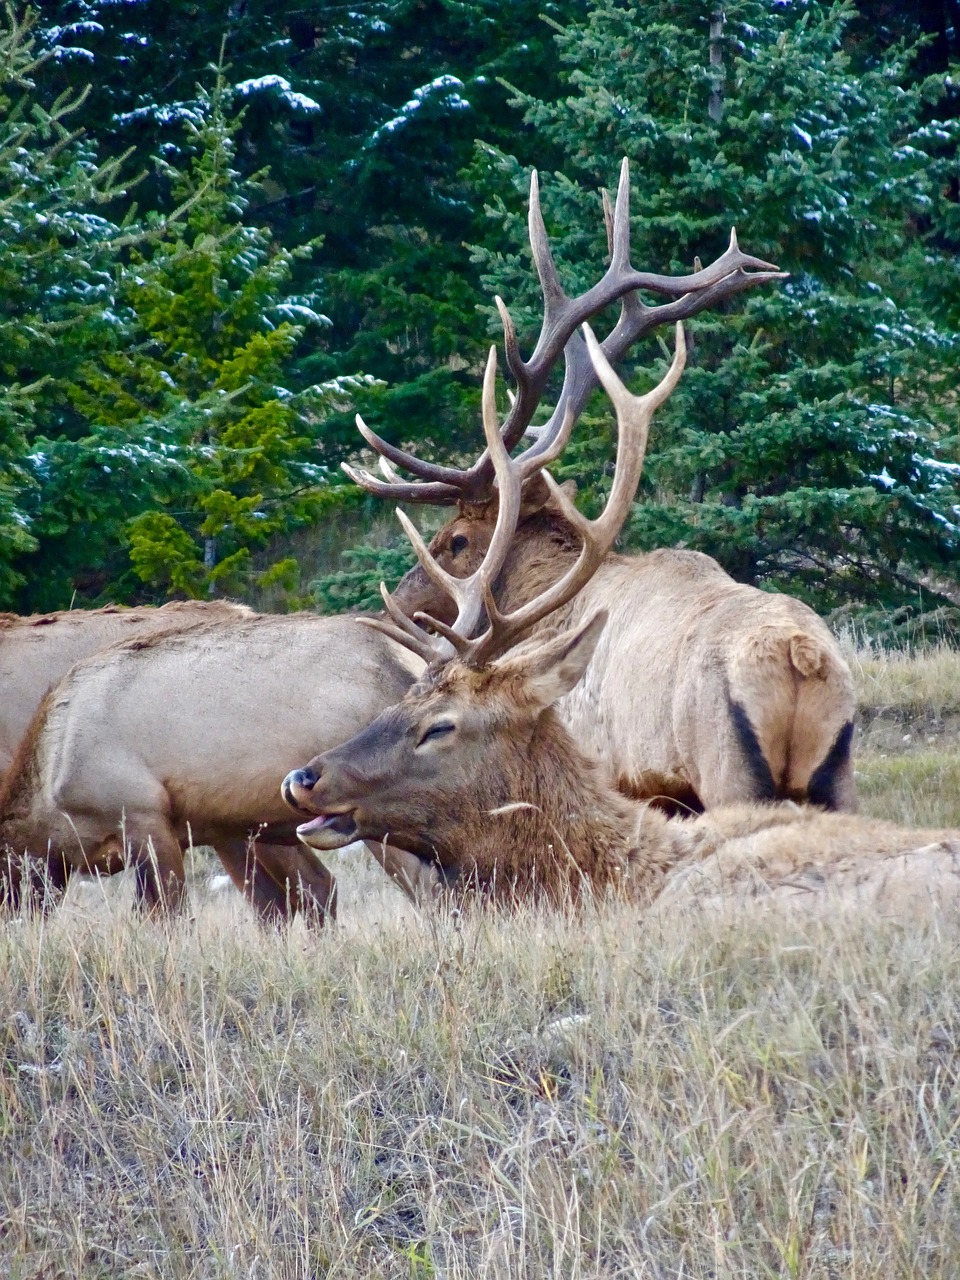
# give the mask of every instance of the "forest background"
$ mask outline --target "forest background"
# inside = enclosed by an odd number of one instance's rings
[[[410,561],[389,512],[346,482],[338,463],[362,454],[352,417],[358,410],[379,433],[432,459],[468,458],[479,449],[479,377],[487,344],[499,333],[491,297],[503,294],[529,343],[539,320],[524,223],[530,168],[539,168],[547,223],[565,281],[581,289],[602,271],[606,246],[598,190],[614,187],[622,156],[631,159],[634,265],[678,274],[718,256],[735,224],[743,247],[791,273],[785,285],[755,290],[690,323],[694,355],[680,388],[658,419],[642,490],[623,540],[626,549],[679,544],[711,553],[739,580],[790,593],[885,637],[960,636],[960,162],[960,4],[955,0],[831,4],[789,0],[653,0],[633,7],[613,0],[354,0],[353,4],[226,0],[68,0],[3,12],[0,100],[0,607],[22,611],[224,594],[276,609],[371,605],[381,576],[394,579]],[[587,507],[603,493],[613,463],[609,420],[599,397],[587,410],[559,473],[576,478]],[[640,390],[663,372],[663,334],[639,345],[622,372]]]

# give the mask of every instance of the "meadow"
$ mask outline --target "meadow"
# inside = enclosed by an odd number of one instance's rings
[[[157,1276],[158,1280],[481,1277],[580,1280],[695,1277],[956,1277],[960,1245],[960,945],[954,918],[910,922],[848,917],[814,925],[797,918],[663,918],[604,903],[569,913],[412,912],[369,860],[348,853],[331,859],[341,887],[341,924],[316,936],[298,924],[281,936],[259,930],[235,895],[213,896],[206,887],[213,865],[195,854],[191,917],[164,928],[131,915],[129,884],[75,885],[63,909],[47,920],[13,919],[0,932],[0,1274],[21,1280]],[[862,650],[851,655],[861,695],[858,779],[865,812],[912,823],[960,825],[960,652],[935,648],[913,658]]]

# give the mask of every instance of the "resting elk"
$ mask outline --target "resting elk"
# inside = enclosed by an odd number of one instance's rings
[[[560,716],[582,746],[612,760],[619,789],[632,798],[653,800],[669,811],[701,811],[722,804],[780,799],[799,800],[842,811],[856,809],[851,752],[855,700],[852,677],[828,629],[812,610],[797,600],[736,583],[713,559],[694,551],[663,549],[630,557],[611,554],[579,596],[545,623],[539,635],[604,608],[610,619],[583,678],[559,704]],[[780,278],[770,265],[741,255],[735,244],[705,272],[712,276],[707,290],[654,308],[640,303],[635,290],[650,282],[630,267],[628,173],[624,162],[615,209],[608,223],[611,264],[602,280],[577,299],[563,294],[545,232],[534,174],[529,209],[530,243],[544,298],[543,324],[534,354],[522,360],[512,319],[499,297],[508,367],[516,383],[516,397],[501,431],[506,446],[512,450],[530,422],[552,365],[565,348],[565,377],[556,409],[530,453],[531,463],[566,438],[596,380],[575,326],[619,298],[621,317],[602,347],[610,361],[618,359],[638,336],[664,320],[679,319],[754,282]],[[445,574],[421,564],[406,575],[395,593],[396,605],[410,617],[421,611],[450,623],[460,589],[446,577],[468,579],[476,573],[496,527],[499,500],[489,451],[467,470],[426,463],[382,440],[358,419],[361,433],[382,456],[385,481],[359,469],[345,468],[354,480],[372,493],[426,503],[457,504],[457,514],[431,541],[432,558]],[[527,465],[517,530],[493,586],[497,601],[507,611],[518,609],[577,560],[580,529],[543,473]],[[418,479],[404,482],[391,464],[403,466]]]
[[[218,601],[211,602],[190,601],[169,603],[159,608],[107,606],[96,610],[69,610],[21,617],[13,614],[0,614],[0,785],[19,744],[46,691],[61,678],[75,662],[115,642],[155,631],[169,630],[216,618],[229,619],[250,616],[252,611],[242,605]]]
[[[152,910],[176,907],[185,883],[182,846],[187,839],[214,846],[231,876],[263,919],[282,920],[304,908],[321,921],[335,906],[333,878],[312,852],[299,844],[277,787],[285,772],[321,741],[333,747],[399,698],[423,668],[422,660],[354,618],[252,615],[124,641],[77,663],[44,699],[19,748],[0,798],[0,894],[11,907],[36,896],[43,905],[52,904],[74,870],[109,874],[135,865],[139,899]],[[375,853],[413,895],[419,864],[399,852],[378,847]]]
[[[532,898],[561,903],[577,900],[586,889],[675,907],[693,902],[739,906],[756,899],[813,912],[866,904],[900,913],[955,899],[960,885],[960,832],[916,831],[785,802],[754,806],[721,806],[697,818],[675,819],[616,790],[604,764],[583,750],[554,708],[581,681],[604,634],[607,616],[599,610],[544,639],[522,642],[533,628],[563,611],[598,571],[630,507],[638,483],[651,415],[674,386],[682,368],[685,347],[678,327],[676,359],[664,381],[644,398],[627,393],[591,337],[589,350],[618,414],[617,468],[607,506],[598,519],[589,522],[555,486],[551,496],[578,534],[579,554],[564,573],[514,610],[502,611],[491,593],[507,556],[520,510],[530,456],[511,459],[502,443],[495,414],[491,359],[484,399],[485,432],[501,499],[487,555],[466,584],[446,577],[419,540],[414,543],[426,573],[456,590],[456,622],[428,619],[437,635],[419,632],[391,602],[391,622],[371,622],[430,661],[423,680],[357,736],[287,776],[283,789],[290,806],[309,819],[298,828],[302,840],[322,851],[356,838],[388,839],[441,866],[446,880],[473,886],[506,903]],[[487,628],[475,635],[485,608]]]

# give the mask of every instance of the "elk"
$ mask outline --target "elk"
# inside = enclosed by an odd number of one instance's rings
[[[698,811],[729,803],[791,798],[846,812],[856,809],[851,753],[855,701],[852,677],[833,637],[815,613],[800,601],[737,583],[711,558],[696,551],[663,549],[639,556],[610,555],[580,596],[546,625],[553,630],[603,608],[611,617],[583,678],[559,704],[560,715],[582,745],[611,759],[619,789],[631,798],[652,800],[669,811]],[[690,292],[661,306],[647,307],[637,297],[637,288],[665,291],[664,279],[635,271],[630,264],[628,170],[624,161],[615,208],[606,210],[611,262],[602,280],[577,298],[567,297],[559,281],[541,216],[536,173],[532,178],[529,211],[530,244],[544,299],[543,324],[531,359],[521,359],[514,322],[501,299],[496,299],[503,325],[507,365],[516,383],[516,397],[501,431],[506,448],[513,449],[529,424],[552,366],[565,351],[564,379],[557,406],[527,455],[542,462],[566,438],[596,381],[576,326],[619,299],[621,316],[601,348],[615,362],[639,336],[665,320],[680,320],[755,283],[783,278],[772,265],[741,254],[734,235],[726,254],[685,281]],[[420,564],[406,575],[394,594],[396,605],[410,617],[421,611],[449,624],[456,613],[457,590],[448,578],[471,579],[491,544],[500,499],[489,449],[467,470],[428,463],[385,442],[357,418],[363,438],[379,453],[386,480],[347,466],[350,477],[373,494],[426,503],[457,505],[457,513],[430,542],[433,561],[445,574]],[[496,599],[507,612],[522,606],[577,561],[579,530],[540,469],[528,466],[516,533],[493,587]],[[416,479],[403,481],[394,466],[404,466]]]
[[[0,893],[10,907],[31,899],[51,906],[75,870],[110,874],[133,864],[139,899],[152,910],[172,909],[180,902],[184,880],[182,845],[188,839],[214,846],[234,882],[247,895],[261,919],[279,921],[304,908],[319,920],[336,911],[333,878],[315,855],[297,842],[291,815],[277,793],[281,777],[320,742],[334,746],[400,697],[423,669],[420,658],[354,619],[251,614],[123,641],[76,664],[42,702],[21,744],[0,796]],[[377,857],[412,896],[423,890],[418,863],[399,851],[377,848]]]
[[[493,594],[520,514],[529,458],[511,459],[500,438],[493,396],[493,352],[484,391],[484,428],[499,490],[499,510],[486,557],[466,582],[445,574],[416,534],[413,545],[427,574],[456,593],[457,617],[452,625],[425,616],[435,635],[418,630],[387,595],[390,620],[370,622],[430,661],[424,676],[404,697],[355,737],[288,775],[282,787],[289,806],[308,819],[297,828],[301,839],[316,850],[330,850],[358,837],[395,843],[440,866],[444,878],[508,903],[539,898],[557,904],[611,892],[666,907],[782,902],[810,913],[866,904],[900,913],[955,899],[960,888],[960,831],[917,831],[786,802],[718,807],[694,818],[674,818],[617,790],[606,764],[582,748],[555,708],[581,681],[604,635],[607,617],[601,609],[544,639],[526,639],[535,627],[562,612],[599,569],[629,509],[639,480],[651,416],[675,384],[683,364],[685,345],[678,325],[676,357],[664,381],[644,398],[626,392],[588,331],[589,351],[618,415],[617,467],[606,508],[596,520],[587,520],[555,485],[551,495],[576,530],[581,548],[575,562],[522,605],[503,612]],[[485,610],[486,630],[475,634]]]
[[[0,785],[14,757],[17,747],[45,693],[60,679],[75,662],[119,640],[155,631],[170,630],[208,620],[250,617],[252,611],[245,606],[223,601],[171,602],[159,608],[107,606],[96,610],[69,610],[22,617],[0,613]]]

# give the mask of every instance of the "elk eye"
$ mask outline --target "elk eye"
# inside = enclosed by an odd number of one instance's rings
[[[426,743],[427,741],[441,737],[454,731],[455,725],[450,722],[439,722],[428,727],[422,734],[417,744],[418,747]]]
[[[463,535],[456,535],[451,539],[450,546],[451,554],[455,556],[466,549],[468,545],[468,538]]]

